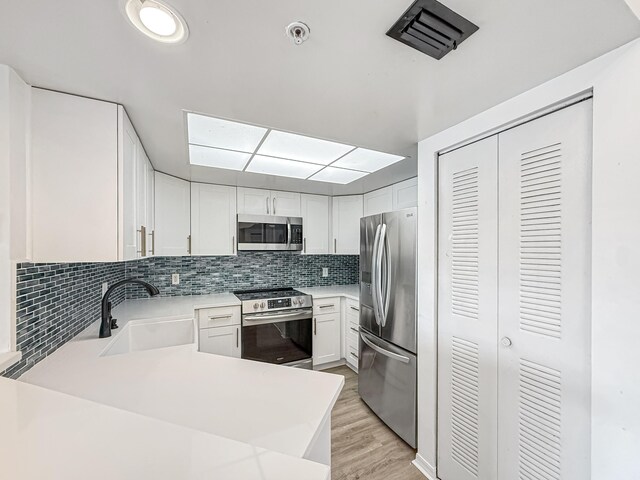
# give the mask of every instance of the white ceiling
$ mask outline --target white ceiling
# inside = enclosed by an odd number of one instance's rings
[[[629,41],[640,35],[640,24],[623,0],[444,0],[445,4],[481,27],[457,50],[438,62],[384,35],[386,31],[413,1],[409,0],[276,0],[168,0],[186,18],[190,31],[189,41],[181,45],[163,45],[143,36],[127,23],[120,0],[41,0],[17,1],[3,0],[0,12],[0,62],[13,66],[29,84],[122,103],[126,108],[156,169],[193,180],[334,194],[359,193],[416,175],[416,142]],[[193,111],[412,157],[345,186],[198,167],[189,166],[184,111]],[[294,46],[284,34],[285,26],[296,19],[308,23],[312,37],[301,46]]]

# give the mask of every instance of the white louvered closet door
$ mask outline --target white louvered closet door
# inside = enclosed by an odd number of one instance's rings
[[[498,480],[584,480],[590,478],[590,335],[591,101],[585,101],[520,126],[499,135],[499,326],[498,459]]]
[[[497,333],[497,139],[495,136],[441,156],[439,160],[439,234],[438,363],[438,477],[447,480],[495,479],[497,474],[496,445]]]

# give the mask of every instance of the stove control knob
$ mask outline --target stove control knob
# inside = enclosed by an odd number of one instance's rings
[[[253,304],[253,308],[256,309],[258,309],[260,306],[258,302],[257,302]]]
[[[260,304],[260,308],[265,308],[265,302],[261,302]]]
[[[293,298],[292,300],[292,304],[295,305],[299,304],[298,303],[298,299],[297,298]]]
[[[304,303],[304,298],[302,297],[298,298],[297,300],[300,306],[301,304],[301,307]]]

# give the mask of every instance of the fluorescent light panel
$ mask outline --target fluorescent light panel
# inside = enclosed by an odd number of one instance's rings
[[[357,148],[331,165],[339,168],[340,167],[372,173],[385,167],[401,160],[405,157],[362,148]]]
[[[250,153],[254,152],[267,131],[266,128],[200,115],[189,113],[187,116],[189,143]]]
[[[302,162],[285,159],[255,155],[245,170],[248,172],[267,174],[295,178],[305,179],[322,168],[322,165],[306,163]]]
[[[275,130],[271,130],[257,152],[258,154],[325,165],[329,164],[355,148],[354,146],[347,145],[319,139]]]
[[[196,145],[189,145],[189,150],[190,164],[195,165],[227,169],[242,171],[251,157],[250,153],[239,152]]]
[[[347,184],[360,178],[368,174],[367,173],[358,171],[350,170],[328,166],[308,179],[310,180],[319,181],[332,183]]]

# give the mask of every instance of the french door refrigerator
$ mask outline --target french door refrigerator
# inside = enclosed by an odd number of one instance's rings
[[[417,208],[412,208],[365,217],[360,220],[360,275],[359,394],[365,403],[399,436],[412,447],[416,447],[416,385],[417,381],[416,308],[416,298]]]

